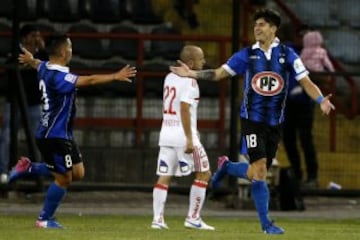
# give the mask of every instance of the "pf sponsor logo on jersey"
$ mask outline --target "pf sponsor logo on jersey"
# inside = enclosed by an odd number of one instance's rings
[[[253,90],[260,95],[267,96],[273,96],[279,94],[282,90],[284,86],[284,81],[282,77],[278,74],[274,72],[266,71],[255,74],[251,82]]]

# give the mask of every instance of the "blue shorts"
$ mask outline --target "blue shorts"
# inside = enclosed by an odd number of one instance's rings
[[[74,141],[63,139],[58,139],[36,139],[36,143],[49,170],[58,173],[63,174],[67,172],[72,170],[72,165],[82,162],[82,157],[79,149],[77,145]]]

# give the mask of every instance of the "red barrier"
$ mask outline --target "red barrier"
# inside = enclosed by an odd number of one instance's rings
[[[202,36],[198,35],[163,35],[159,34],[155,35],[142,33],[136,34],[108,33],[69,33],[70,38],[83,38],[90,39],[94,38],[107,39],[112,39],[116,38],[123,39],[133,39],[138,41],[138,57],[136,62],[139,67],[144,63],[145,53],[144,42],[150,40],[173,41],[212,42],[218,45],[218,54],[220,62],[225,62],[227,58],[226,45],[231,41],[230,37],[211,35]],[[137,110],[135,119],[117,118],[77,118],[76,125],[80,127],[94,126],[120,128],[134,128],[136,132],[136,145],[141,147],[144,128],[160,128],[160,121],[157,119],[147,119],[143,118],[143,83],[143,77],[154,76],[164,77],[166,73],[162,72],[157,73],[145,71],[140,71],[137,75],[138,82],[136,92],[136,104]],[[220,111],[217,119],[213,120],[199,120],[199,128],[216,130],[218,132],[220,147],[221,149],[225,148],[225,138],[226,134],[225,123],[225,104],[227,93],[227,87],[226,80],[220,82],[220,91],[218,101]],[[349,108],[337,109],[342,113],[349,118],[354,118],[357,114],[357,97],[355,81],[350,77],[344,76],[351,90],[351,103]],[[335,152],[336,146],[335,142],[336,124],[336,112],[330,116],[330,150]],[[90,74],[94,72],[107,72],[110,70],[92,69],[72,69],[73,72],[80,74]],[[331,90],[335,94],[335,78],[332,78]],[[11,37],[11,32],[0,32],[0,36],[4,36]],[[338,62],[334,61],[335,68],[342,70],[341,66]],[[243,28],[248,30],[248,21],[244,21]],[[296,23],[294,24],[300,24],[300,21],[294,16],[292,18]],[[4,72],[4,68],[0,68],[0,74]],[[289,14],[291,10],[287,9],[285,12]],[[248,37],[242,39],[247,42]],[[276,0],[277,4],[282,1]],[[279,5],[284,7],[284,3]]]

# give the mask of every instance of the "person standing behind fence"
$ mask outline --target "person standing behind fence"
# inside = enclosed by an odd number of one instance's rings
[[[303,47],[300,56],[304,64],[308,69],[311,73],[322,72],[334,72],[335,70],[333,65],[328,55],[327,50],[323,46],[323,37],[320,31],[310,31],[304,34],[303,41]],[[330,77],[326,75],[315,75],[310,73],[315,82],[319,87],[324,89],[324,91],[328,91],[330,83]]]
[[[295,175],[300,182],[303,179],[304,175],[301,169],[301,159],[297,143],[297,135],[299,138],[306,166],[306,179],[303,185],[304,188],[314,188],[318,187],[318,165],[317,156],[312,134],[314,117],[315,105],[314,101],[308,96],[300,85],[294,80],[290,79],[289,86],[289,92],[285,112],[285,117],[283,133],[283,140],[285,149],[290,163]],[[326,70],[333,72],[334,68],[327,54],[326,50],[322,47],[323,39],[321,33],[317,31],[307,31],[303,37],[303,48],[301,49],[300,56],[306,68],[312,72],[323,72]],[[317,75],[311,77],[320,86],[328,85],[327,77],[321,77]]]
[[[205,200],[207,186],[211,175],[209,161],[205,150],[200,141],[197,126],[197,108],[199,103],[200,95],[198,83],[195,78],[180,77],[170,72],[166,77],[164,83],[163,110],[163,117],[159,140],[160,149],[158,154],[157,171],[158,179],[153,189],[153,220],[151,226],[154,229],[168,229],[164,216],[165,205],[167,198],[170,183],[173,176],[182,177],[195,172],[195,178],[191,187],[189,199],[189,207],[187,216],[183,225],[188,228],[207,230],[214,230],[214,227],[207,225],[201,218],[200,214]],[[190,68],[196,70],[201,70],[205,62],[204,55],[202,49],[196,46],[188,45],[183,48],[180,55],[180,59]]]
[[[311,98],[319,104],[323,113],[328,114],[334,107],[329,100],[331,95],[324,97],[319,89],[310,79],[307,71],[298,55],[291,49],[280,43],[276,35],[281,23],[281,17],[277,12],[269,9],[260,9],[253,15],[254,25],[254,35],[257,42],[250,47],[246,47],[236,53],[224,64],[216,69],[211,69],[199,71],[192,70],[185,64],[179,61],[180,66],[170,66],[171,71],[183,77],[189,77],[201,80],[219,80],[240,74],[244,76],[244,94],[240,112],[241,122],[241,134],[245,137],[250,162],[250,166],[238,165],[231,165],[234,169],[228,169],[229,162],[228,158],[218,158],[218,168],[212,178],[212,182],[219,182],[226,174],[233,173],[238,177],[251,179],[251,192],[261,225],[262,231],[267,234],[283,234],[284,230],[273,223],[269,216],[269,206],[270,196],[266,180],[268,169],[271,165],[277,151],[281,133],[281,125],[284,120],[284,110],[287,93],[288,79],[289,74],[293,73],[297,80]]]
[[[132,81],[128,78],[135,76],[136,72],[135,68],[128,65],[116,72],[109,74],[98,74],[86,76],[79,76],[70,72],[67,66],[71,59],[72,55],[72,46],[71,41],[67,35],[59,34],[51,37],[47,49],[50,57],[50,61],[41,61],[38,59],[34,59],[32,54],[24,48],[24,54],[19,54],[19,61],[32,67],[37,69],[40,89],[42,98],[42,117],[36,135],[36,141],[40,151],[46,163],[46,167],[40,170],[32,168],[32,163],[27,157],[22,157],[17,163],[10,173],[9,177],[9,181],[13,181],[26,175],[53,175],[55,180],[50,185],[47,191],[42,211],[36,221],[36,226],[40,228],[63,228],[54,218],[55,211],[65,195],[67,188],[73,180],[80,180],[84,177],[85,171],[81,154],[78,147],[73,138],[73,127],[76,110],[75,99],[76,101],[76,88],[89,85],[100,84],[115,80],[120,81]]]
[[[37,71],[30,67],[20,66],[21,79],[24,87],[27,103],[26,110],[29,117],[29,122],[30,130],[34,135],[40,121],[41,111],[41,103],[40,94],[37,77]],[[12,96],[13,91],[7,91],[6,100],[4,107],[2,129],[0,139],[0,175],[1,173],[0,181],[2,184],[7,183],[9,162],[10,158],[9,154],[10,136],[10,116],[12,97],[15,101],[16,96]],[[19,48],[25,48],[36,57],[42,60],[47,60],[48,56],[45,52],[45,44],[40,32],[36,25],[26,24],[21,28],[19,33],[20,39],[20,43]],[[16,77],[15,69],[9,69],[7,74],[8,80],[8,85],[10,85],[10,81],[14,82]],[[17,56],[8,55],[7,64],[15,63],[17,60]]]

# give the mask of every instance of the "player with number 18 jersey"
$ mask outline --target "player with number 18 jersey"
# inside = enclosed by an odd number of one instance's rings
[[[247,119],[255,122],[259,122],[274,126],[280,125],[284,120],[284,109],[287,96],[290,72],[298,81],[309,74],[308,72],[297,54],[291,49],[280,43],[279,39],[275,38],[274,42],[272,43],[269,51],[265,52],[261,49],[259,43],[255,43],[251,47],[247,47],[234,54],[223,67],[232,76],[239,74],[244,75],[244,96],[242,101],[240,114],[241,118]]]

